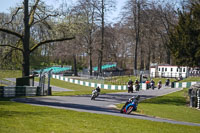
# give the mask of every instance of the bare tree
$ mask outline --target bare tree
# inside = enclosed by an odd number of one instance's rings
[[[96,37],[95,35],[98,27],[97,26],[96,24],[98,15],[97,13],[97,9],[96,9],[98,2],[97,4],[97,0],[79,0],[76,6],[74,7],[73,12],[75,12],[74,15],[79,16],[79,25],[81,25],[80,30],[81,28],[80,34],[82,37],[82,43],[84,46],[88,55],[89,55],[89,72],[91,76],[92,74],[93,66],[93,62],[92,58],[94,50],[94,44]]]
[[[155,27],[155,30],[158,35],[159,37],[160,35],[161,42],[163,45],[164,49],[166,52],[166,62],[167,64],[171,64],[171,54],[169,50],[168,44],[169,38],[169,33],[170,31],[174,26],[177,22],[177,20],[176,7],[175,9],[176,4],[166,3],[165,6],[162,6],[162,3],[157,3],[159,4],[154,4],[152,8],[156,11],[155,15],[157,19],[159,22],[157,23],[157,27]]]
[[[144,20],[141,19],[141,15],[144,15],[144,11],[147,3],[146,0],[128,0],[123,10],[123,19],[126,23],[131,31],[133,38],[135,38],[135,42],[132,44],[135,45],[135,49],[133,53],[134,53],[134,70],[137,70],[138,68],[138,50],[139,46],[141,47],[141,52],[140,52],[142,55],[143,51],[142,50],[143,50],[140,42],[141,40],[141,26],[143,22],[144,24]],[[140,58],[141,64],[140,63],[142,69],[144,65],[144,63],[143,56],[141,55],[141,60]]]
[[[102,70],[101,66],[102,68],[103,57],[103,53],[105,42],[105,34],[104,36],[105,32],[105,19],[106,13],[107,13],[115,8],[115,1],[113,0],[97,0],[96,10],[97,8],[99,19],[100,17],[101,37],[100,48],[98,50],[99,55],[98,58],[98,74],[102,75],[100,74],[102,74]]]

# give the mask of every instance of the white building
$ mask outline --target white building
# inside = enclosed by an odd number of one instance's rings
[[[188,77],[189,71],[189,67],[185,66],[180,66],[164,65],[156,65],[158,66],[154,66],[150,67],[150,77],[162,77],[173,78],[177,78],[181,76],[184,78]]]

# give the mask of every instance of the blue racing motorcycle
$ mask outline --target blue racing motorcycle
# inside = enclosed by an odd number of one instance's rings
[[[130,114],[132,111],[136,111],[137,110],[138,102],[140,97],[138,94],[138,96],[130,98],[125,104],[120,111],[120,113]]]

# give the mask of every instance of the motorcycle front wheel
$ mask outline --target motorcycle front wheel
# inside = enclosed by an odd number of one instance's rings
[[[129,114],[132,112],[133,108],[133,106],[131,106],[127,109],[126,113]]]
[[[95,100],[95,96],[93,96],[92,95],[91,100]]]

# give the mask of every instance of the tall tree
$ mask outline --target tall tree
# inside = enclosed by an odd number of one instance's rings
[[[23,9],[23,15],[24,19],[23,23],[24,25],[23,29],[24,29],[22,33],[19,33],[15,31],[9,30],[11,29],[6,29],[2,27],[0,27],[0,31],[9,34],[16,36],[19,40],[18,39],[17,43],[21,42],[23,47],[19,47],[12,45],[4,44],[6,45],[0,45],[1,46],[7,46],[18,50],[22,52],[23,57],[22,70],[22,75],[25,76],[29,76],[30,70],[30,54],[38,48],[40,46],[49,43],[74,39],[74,37],[69,37],[64,35],[63,37],[59,38],[53,38],[45,40],[40,41],[36,43],[31,47],[30,46],[30,31],[33,26],[34,25],[40,23],[45,23],[47,26],[48,24],[46,20],[53,16],[58,16],[58,14],[46,14],[44,10],[42,11],[43,13],[43,15],[37,14],[37,9],[39,10],[38,11],[42,9],[40,8],[38,9],[40,0],[36,0],[33,6],[29,9],[29,0],[24,0],[23,3],[23,7],[19,7],[16,11],[16,13],[12,16],[12,20],[8,23],[12,23],[13,18],[16,16],[19,11]],[[39,40],[34,40],[37,41]]]
[[[200,33],[200,0],[195,0],[194,2],[190,2],[192,3],[189,9],[190,10],[181,10],[178,12],[179,18],[178,23],[175,27],[175,28],[171,30],[170,34],[170,38],[169,47],[174,58],[177,64],[180,65],[199,66],[200,64],[200,39],[199,41]]]
[[[104,30],[105,26],[104,28],[105,22],[104,21],[105,17],[104,13],[105,15],[105,7],[104,0],[101,0],[101,46],[99,50],[98,66],[98,72],[101,76],[102,72],[102,66],[103,56],[104,42]]]
[[[123,17],[123,18],[129,26],[129,28],[131,32],[135,42],[131,43],[133,44],[135,48],[133,54],[134,52],[134,65],[133,63],[134,72],[135,74],[138,67],[138,50],[140,45],[141,51],[140,50],[141,55],[141,60],[140,58],[141,64],[140,62],[141,68],[144,68],[144,61],[142,53],[143,55],[143,50],[140,42],[141,40],[141,26],[144,22],[141,15],[144,13],[144,9],[146,8],[146,0],[128,0],[124,8]]]
[[[95,22],[97,21],[97,10],[96,8],[98,3],[97,0],[79,0],[76,6],[74,8],[74,12],[77,14],[73,14],[79,16],[80,21],[79,22],[80,27],[81,31],[80,35],[83,36],[82,39],[82,43],[84,46],[88,55],[89,55],[89,71],[90,75],[92,75],[93,67],[93,62],[92,57],[94,52],[94,48],[95,34],[98,28]]]
[[[102,72],[102,70],[101,66],[102,68],[103,57],[103,53],[105,42],[105,34],[104,36],[105,32],[105,20],[106,16],[105,18],[107,12],[113,10],[115,7],[115,1],[113,0],[97,0],[98,2],[97,6],[96,7],[97,11],[98,9],[98,14],[100,19],[101,27],[100,25],[101,29],[100,27],[101,31],[101,37],[100,48],[98,50],[99,55],[98,58],[98,74],[100,74],[101,76]]]

